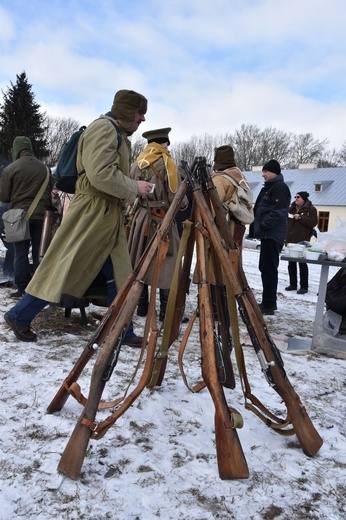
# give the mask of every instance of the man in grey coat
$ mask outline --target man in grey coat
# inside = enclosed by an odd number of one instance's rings
[[[5,320],[19,339],[23,341],[36,341],[37,337],[30,327],[32,319],[50,302],[58,303],[63,293],[80,298],[101,270],[107,280],[108,302],[111,303],[116,293],[131,272],[131,266],[123,220],[123,210],[126,202],[132,203],[138,195],[146,195],[151,191],[152,184],[143,180],[136,181],[129,178],[131,144],[128,137],[134,133],[145,119],[147,101],[145,97],[131,90],[120,90],[115,95],[111,111],[91,123],[82,134],[79,142],[76,165],[78,171],[86,171],[78,178],[75,194],[67,211],[40,265],[26,290],[25,296],[5,314]],[[131,322],[124,341],[126,345],[141,347],[142,338],[136,336]],[[118,126],[122,141],[119,149],[117,133],[114,124]]]

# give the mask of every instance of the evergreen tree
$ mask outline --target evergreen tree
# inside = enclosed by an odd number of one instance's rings
[[[25,71],[17,76],[17,81],[15,85],[11,82],[11,86],[5,94],[3,91],[3,102],[0,106],[0,156],[12,161],[11,155],[11,151],[14,138],[18,136],[25,136],[31,139],[34,155],[41,160],[48,156],[47,144],[44,137],[45,131],[44,122],[45,118],[45,114],[40,113],[40,105],[35,102],[35,96],[32,90],[32,86],[28,82]]]

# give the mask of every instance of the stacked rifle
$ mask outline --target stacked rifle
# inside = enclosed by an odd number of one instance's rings
[[[262,315],[244,274],[238,249],[234,244],[225,213],[209,173],[205,158],[197,157],[190,169],[184,161],[183,166],[186,176],[160,226],[149,244],[140,261],[119,292],[72,370],[48,407],[48,412],[53,413],[61,409],[70,394],[85,406],[58,464],[58,470],[73,479],[78,479],[90,439],[101,439],[106,432],[131,405],[145,387],[160,386],[164,378],[169,348],[178,337],[190,280],[190,273],[194,247],[197,259],[194,280],[198,285],[198,315],[200,340],[202,351],[202,368],[203,386],[207,386],[215,407],[215,436],[219,474],[222,479],[247,478],[250,474],[237,432],[242,423],[240,414],[229,407],[225,395],[224,388],[235,388],[235,381],[231,358],[231,352],[234,344],[237,363],[247,407],[277,432],[286,435],[295,433],[304,452],[307,456],[315,456],[323,442],[288,379],[280,353],[271,338]],[[97,410],[107,406],[101,402],[102,393],[113,372],[120,354],[123,340],[139,300],[145,277],[152,268],[152,282],[148,313],[144,330],[141,357],[143,369],[136,386],[124,399],[107,404],[115,409],[105,421],[96,422]],[[171,288],[162,337],[156,322],[155,301],[158,276],[169,247],[169,232],[188,185],[192,185],[194,201],[191,218],[185,223],[188,230],[181,244],[183,262],[178,259],[175,275],[176,283]],[[288,410],[285,421],[274,416],[251,392],[246,373],[244,360],[237,332],[237,309],[246,326],[263,372],[268,382],[283,400]],[[86,365],[98,350],[98,354],[92,373],[88,400],[83,396],[77,381]],[[214,266],[215,281],[211,286],[209,279],[209,265]],[[187,332],[191,330],[193,321],[192,317]]]

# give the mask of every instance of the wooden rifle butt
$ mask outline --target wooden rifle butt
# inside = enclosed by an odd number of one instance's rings
[[[323,441],[312,422],[307,412],[300,399],[288,379],[284,378],[279,368],[275,367],[278,374],[274,374],[274,380],[276,383],[276,389],[278,393],[283,399],[287,408],[288,416],[293,426],[296,435],[302,449],[306,455],[311,457],[315,456],[323,444]],[[271,370],[273,371],[274,366]]]
[[[78,421],[61,457],[57,469],[60,472],[64,474],[73,480],[78,480],[81,471],[88,445],[91,434],[91,430],[82,424],[83,416],[81,416]]]
[[[214,324],[210,290],[209,285],[206,280],[206,259],[204,239],[201,233],[197,232],[196,236],[197,254],[197,272],[199,287],[199,305],[200,337],[202,348],[202,374],[215,406],[215,434],[217,457],[220,479],[248,478],[249,472],[247,464],[238,435],[227,404],[223,389],[219,381],[217,372],[214,339]],[[200,219],[201,215],[201,211],[196,211],[196,220]]]
[[[94,422],[98,408],[106,382],[103,379],[104,372],[111,354],[114,341],[108,335],[106,341],[97,359],[93,369],[88,399],[74,429],[58,464],[57,470],[75,481],[79,477],[92,432],[92,429],[82,422],[86,420],[89,424]],[[122,324],[119,319],[114,336],[118,337],[122,329]]]
[[[241,445],[237,432],[231,421],[231,417],[225,422],[222,414],[216,409],[215,416],[215,437],[217,440],[216,444],[219,475],[222,480],[235,479],[247,479],[249,476],[249,470]]]

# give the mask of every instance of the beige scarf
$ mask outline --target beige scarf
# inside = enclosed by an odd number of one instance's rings
[[[165,167],[167,172],[169,187],[172,193],[176,193],[178,186],[178,172],[177,167],[171,156],[170,152],[164,147],[159,144],[155,143],[149,143],[142,153],[137,157],[137,163],[140,169],[142,170],[147,168],[158,160],[162,157],[164,162]]]

